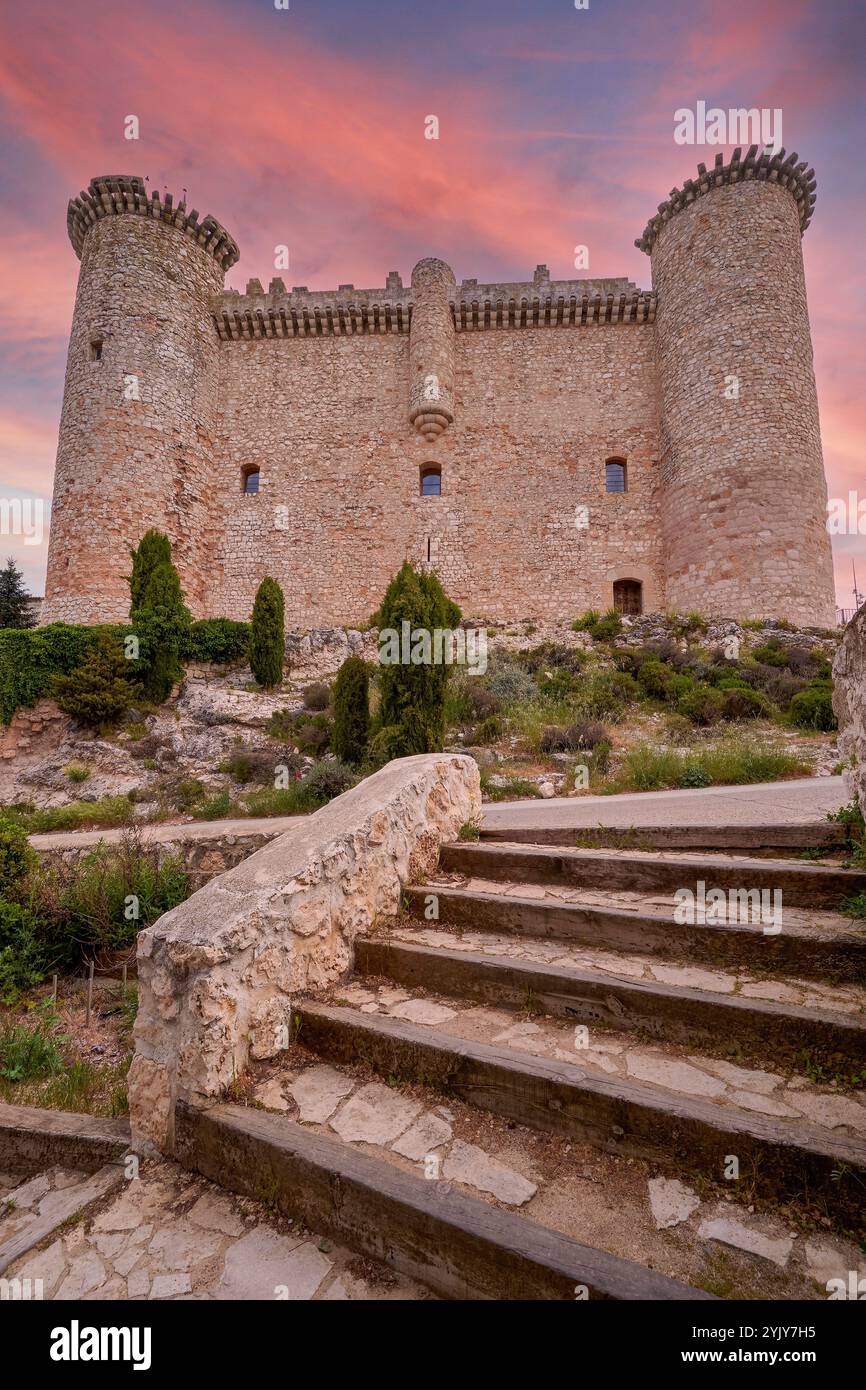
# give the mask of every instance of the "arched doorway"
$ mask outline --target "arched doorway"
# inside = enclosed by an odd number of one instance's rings
[[[620,579],[613,582],[613,592],[614,608],[620,613],[626,615],[640,615],[643,611],[643,584],[637,579]]]

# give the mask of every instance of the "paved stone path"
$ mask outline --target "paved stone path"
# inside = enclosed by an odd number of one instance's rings
[[[611,826],[609,827],[800,824],[823,820],[829,812],[836,811],[849,800],[841,775],[741,786],[550,799],[484,804],[484,828],[497,829],[520,826],[530,828]]]
[[[484,803],[484,826],[499,829],[515,826],[534,828],[610,826],[614,827],[746,824],[799,824],[819,821],[849,801],[842,778],[837,776],[742,786],[552,799],[544,802],[535,799],[502,803]],[[303,817],[264,817],[142,826],[140,831],[145,842],[193,841],[221,835],[241,837],[267,833],[280,834]],[[125,828],[37,834],[29,837],[36,850],[58,850],[120,840]]]
[[[358,1301],[429,1298],[431,1294],[372,1261],[365,1261],[279,1217],[271,1218],[258,1203],[235,1197],[167,1160],[142,1164],[139,1175],[77,1221],[53,1232],[40,1246],[3,1271],[5,1279],[42,1280],[41,1296],[47,1300],[184,1300],[189,1299],[295,1301]],[[17,1185],[12,1175],[0,1175],[0,1244],[50,1212],[85,1175],[55,1167]]]

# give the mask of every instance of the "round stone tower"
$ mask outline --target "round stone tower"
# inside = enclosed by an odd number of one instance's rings
[[[428,258],[419,262],[412,271],[412,309],[410,331],[410,384],[409,419],[427,442],[435,440],[454,419],[454,345],[455,331],[450,301],[456,282],[452,270],[445,262],[435,258]]]
[[[212,299],[223,289],[224,273],[238,258],[237,245],[217,222],[154,192],[150,197],[141,178],[123,175],[98,177],[68,206],[68,230],[81,264],[68,355],[59,438],[45,600],[40,621],[123,621],[129,612],[129,553],[150,526],[168,532],[188,602],[195,613],[202,611],[214,545],[209,500],[217,394],[218,337],[211,318]]]
[[[826,497],[801,244],[815,201],[815,174],[793,154],[759,155],[754,145],[744,159],[737,149],[726,166],[719,155],[711,171],[699,164],[698,176],[671,194],[635,244],[651,255],[653,286],[657,294],[656,339],[660,382],[662,512],[667,608],[735,618],[780,617],[800,624],[833,625],[835,616],[832,564],[826,524]]]

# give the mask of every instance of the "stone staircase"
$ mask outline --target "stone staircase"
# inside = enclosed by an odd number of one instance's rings
[[[652,833],[653,847],[618,832],[594,831],[589,846],[574,847],[575,831],[534,831],[535,842],[494,838],[443,845],[437,873],[406,890],[402,916],[356,941],[356,976],[324,999],[296,1001],[294,1042],[278,1060],[257,1064],[233,1102],[204,1110],[178,1105],[175,1147],[181,1162],[229,1188],[272,1202],[295,1218],[447,1297],[572,1299],[827,1298],[827,1280],[866,1270],[861,1241],[866,1177],[866,932],[843,904],[866,890],[866,874],[845,865],[834,827],[786,828],[781,840],[713,826],[711,842],[674,827]],[[675,894],[684,889],[706,896],[720,889],[739,920],[678,922]],[[737,893],[781,894],[782,920],[750,920]],[[820,837],[825,859],[796,858]]]

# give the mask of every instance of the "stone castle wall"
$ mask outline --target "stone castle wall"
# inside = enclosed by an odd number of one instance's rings
[[[249,281],[245,295],[221,287],[238,249],[214,220],[147,202],[134,179],[98,180],[70,209],[70,231],[82,262],[64,401],[44,621],[125,617],[128,549],[151,524],[169,531],[194,613],[248,618],[257,585],[269,573],[284,586],[288,627],[364,626],[403,559],[433,566],[468,617],[564,619],[611,604],[616,579],[640,580],[644,609],[699,609],[711,616],[772,616],[829,626],[834,614],[821,453],[799,237],[814,204],[812,170],[751,151],[674,191],[637,243],[652,256],[653,291],[642,291],[624,279],[551,281],[543,265],[527,283],[458,285],[444,261],[422,260],[407,287],[393,271],[381,290],[314,291]],[[118,401],[122,372],[139,371],[143,398],[132,410]],[[605,492],[605,460],[626,460],[627,492]],[[421,496],[421,469],[441,468],[442,496]],[[87,359],[94,332],[105,335],[100,363]],[[245,496],[243,478],[259,468],[259,494]],[[724,396],[727,374],[740,378],[739,401]]]

